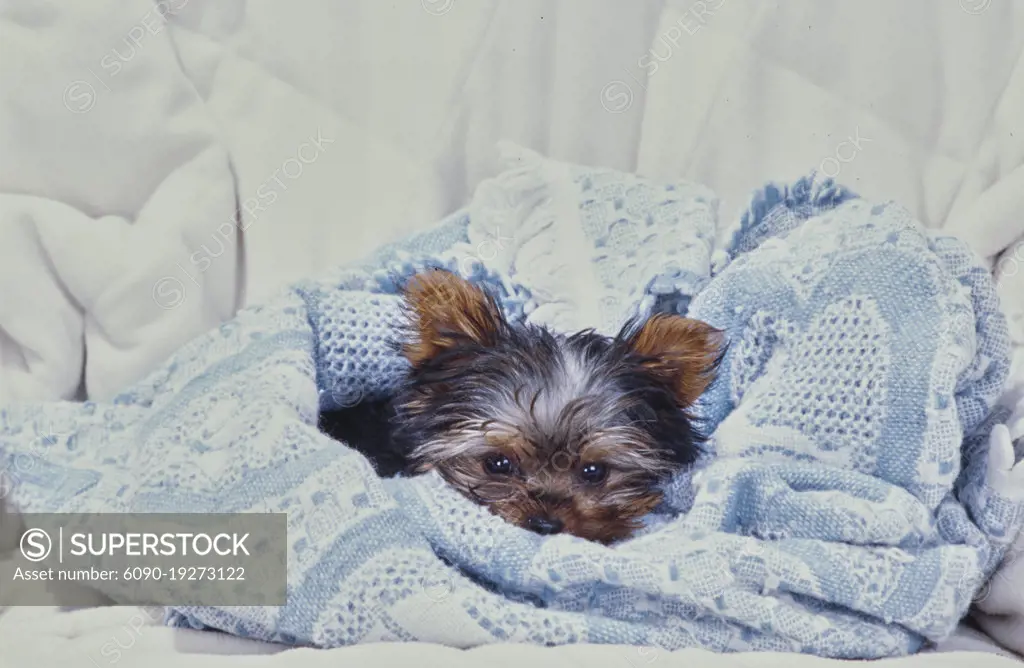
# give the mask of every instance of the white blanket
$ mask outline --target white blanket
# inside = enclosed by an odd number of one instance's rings
[[[992,0],[869,2],[855,7],[793,0],[777,7],[752,0],[650,1],[624,6],[614,0],[423,0],[280,3],[267,0],[104,0],[58,5],[8,0],[0,13],[0,49],[2,90],[18,92],[0,97],[0,295],[0,399],[74,397],[83,378],[89,395],[102,399],[138,377],[186,340],[231,315],[238,304],[264,298],[280,284],[361,255],[376,245],[430,223],[463,203],[472,187],[498,169],[494,143],[503,137],[559,158],[705,182],[722,196],[722,219],[732,220],[749,192],[767,179],[791,179],[817,167],[872,199],[896,198],[928,224],[959,234],[997,265],[1007,287],[1024,287],[1024,248],[999,255],[1024,233],[1024,3]],[[404,198],[381,197],[398,183]],[[1006,289],[1012,307],[1023,298]]]
[[[0,240],[0,400],[107,397],[146,373],[184,342],[293,279],[360,256],[374,246],[427,224],[462,204],[471,188],[498,169],[494,142],[504,137],[559,158],[705,182],[722,195],[722,220],[731,220],[751,189],[770,179],[789,179],[816,167],[872,199],[897,198],[926,223],[961,235],[994,264],[1010,318],[1024,324],[1024,221],[1024,1],[984,0],[835,3],[799,0],[778,4],[747,0],[396,0],[305,0],[94,0],[62,3],[4,0],[0,10]],[[1024,597],[996,587],[979,606],[991,614],[980,622],[1003,642],[1024,651]],[[1003,582],[1024,585],[1024,566],[1008,563]],[[398,183],[405,198],[384,198]]]
[[[507,137],[555,156],[634,168],[640,120],[626,122],[602,109],[597,96],[607,72],[646,44],[657,19],[657,6],[626,9],[612,0],[554,3],[543,0],[422,0],[283,3],[271,0],[98,0],[71,4],[8,0],[0,8],[0,62],[0,133],[0,348],[0,400],[76,397],[81,382],[90,397],[104,399],[141,376],[184,342],[229,317],[239,304],[263,299],[283,283],[361,256],[377,245],[434,222],[464,202],[472,186],[498,169],[495,141]],[[559,66],[548,65],[557,44]]]
[[[0,644],[4,649],[4,666],[142,666],[146,668],[187,665],[194,668],[231,668],[257,665],[272,668],[310,668],[316,666],[387,666],[410,665],[450,668],[475,666],[532,666],[536,668],[571,666],[626,668],[707,666],[712,668],[741,666],[755,668],[784,665],[790,668],[838,668],[848,662],[801,655],[770,653],[722,655],[695,649],[666,652],[655,648],[608,645],[571,645],[549,648],[527,645],[493,645],[465,651],[437,645],[419,643],[362,645],[331,650],[290,649],[217,633],[160,627],[156,610],[139,608],[95,608],[64,612],[56,608],[18,608],[0,618]],[[964,629],[938,651],[872,663],[882,668],[928,668],[974,666],[978,668],[1009,668],[1021,662],[978,633]]]

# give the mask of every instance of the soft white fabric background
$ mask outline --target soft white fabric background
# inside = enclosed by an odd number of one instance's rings
[[[563,159],[703,181],[722,194],[722,220],[731,221],[751,190],[768,179],[790,179],[817,167],[872,198],[900,200],[926,222],[960,234],[986,256],[994,256],[1022,234],[1024,63],[1024,2],[1014,0],[821,2],[549,0],[419,0],[280,3],[273,0],[91,0],[86,3],[4,0],[0,11],[0,89],[12,92],[0,99],[0,370],[0,400],[73,397],[81,385],[100,400],[141,376],[186,340],[229,317],[239,304],[263,299],[284,283],[362,255],[378,244],[429,224],[464,203],[475,184],[499,170],[494,142],[504,138]],[[1009,302],[1020,301],[1022,251],[1001,262]],[[244,236],[231,227],[238,207]]]
[[[225,320],[242,304],[262,300],[286,282],[359,257],[379,244],[430,224],[464,203],[477,183],[499,171],[495,142],[505,138],[558,158],[704,182],[721,194],[723,224],[734,219],[750,191],[768,180],[789,180],[817,167],[871,199],[897,199],[928,224],[960,235],[996,266],[1004,301],[1014,319],[1024,319],[1024,246],[1011,246],[1024,230],[1024,0],[866,0],[855,4],[814,0],[394,0],[162,0],[0,0],[0,401],[108,397],[148,372],[184,342]],[[991,597],[992,633],[1023,646],[1024,596]]]

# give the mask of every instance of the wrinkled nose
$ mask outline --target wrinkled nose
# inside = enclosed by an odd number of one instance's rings
[[[560,533],[563,528],[563,524],[560,520],[546,517],[536,516],[527,519],[526,525],[528,529],[542,535],[548,535]]]

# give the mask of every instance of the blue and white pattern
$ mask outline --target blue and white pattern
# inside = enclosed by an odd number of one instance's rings
[[[430,232],[382,249],[364,265],[297,286],[188,345],[163,367],[110,403],[19,405],[0,410],[0,459],[22,511],[282,512],[288,514],[288,606],[168,609],[168,623],[287,643],[327,647],[379,641],[425,641],[465,647],[497,642],[642,644],[663,647],[807,652],[831,657],[870,658],[909,653],[950,634],[1022,524],[1022,506],[986,483],[988,432],[1003,416],[993,408],[1008,368],[1009,341],[988,274],[959,241],[929,235],[895,205],[872,205],[828,181],[762,189],[725,247],[715,249],[715,197],[703,187],[685,183],[662,185],[613,171],[566,165],[508,147],[509,172],[481,186],[470,205]],[[513,527],[452,491],[436,475],[380,480],[362,456],[316,431],[317,412],[387,393],[406,368],[392,345],[401,315],[396,291],[403,278],[426,266],[445,266],[496,290],[510,316],[569,330],[592,326],[609,333],[636,312],[684,312],[726,330],[731,344],[720,375],[698,406],[701,422],[715,433],[706,462],[668,484],[665,505],[640,536],[611,548],[564,535],[544,537]]]

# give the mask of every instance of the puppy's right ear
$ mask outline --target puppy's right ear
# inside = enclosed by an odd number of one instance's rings
[[[411,313],[411,335],[403,349],[403,354],[414,367],[420,366],[440,353],[470,342],[483,346],[493,345],[505,324],[501,311],[494,299],[482,290],[456,275],[442,270],[432,270],[415,275],[405,287],[404,294]]]

